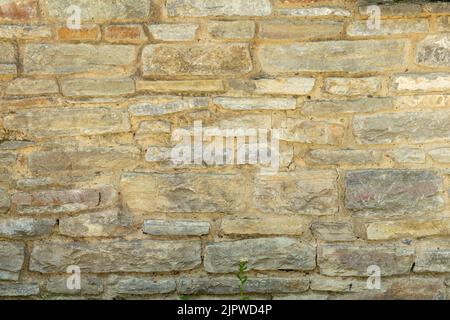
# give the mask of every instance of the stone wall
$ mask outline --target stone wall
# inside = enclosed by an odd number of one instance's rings
[[[391,298],[450,299],[450,206],[450,7],[448,2],[383,1],[379,28],[369,27],[367,8],[374,1],[225,0],[0,0],[0,296],[48,299],[67,298],[239,298],[238,265],[242,259],[247,260],[249,280],[244,293],[253,299],[330,299]],[[191,130],[200,120],[204,127],[279,129],[280,168],[276,173],[262,175],[261,164],[209,164],[202,161],[178,166],[170,160],[176,129]],[[67,287],[68,267],[81,269],[81,288]],[[74,5],[81,9],[80,30],[66,25]],[[367,285],[373,265],[381,272],[381,287],[373,288]]]

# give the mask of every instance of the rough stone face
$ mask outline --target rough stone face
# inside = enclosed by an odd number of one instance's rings
[[[244,206],[246,200],[251,196],[239,188],[247,183],[242,176],[231,174],[147,174],[131,173],[122,175],[121,184],[121,192],[126,205],[133,210],[140,210],[149,212],[239,212]],[[226,190],[222,187],[226,185]]]
[[[381,154],[375,151],[361,150],[342,149],[338,150],[320,149],[311,150],[308,154],[308,159],[311,163],[318,164],[351,164],[355,165],[362,164],[374,163],[380,160]]]
[[[246,129],[248,128],[253,129],[255,128],[268,129],[272,128],[272,116],[265,114],[254,114],[250,115],[246,115],[236,116],[232,118],[225,119],[221,119],[217,125],[220,129],[231,129],[242,128]]]
[[[435,161],[441,163],[446,163],[446,164],[450,163],[450,148],[439,148],[441,149],[436,149],[429,152],[429,154],[432,158]]]
[[[10,204],[10,201],[9,192],[5,189],[0,187],[0,215],[1,213],[5,213],[9,210],[11,202]]]
[[[147,102],[143,102],[135,104],[129,105],[129,112],[134,116],[159,116],[174,113],[199,109],[205,109],[208,105],[208,98],[170,97],[156,97],[154,98],[149,98]]]
[[[276,215],[269,215],[268,214],[257,216],[253,215],[224,217],[222,221],[220,230],[222,234],[229,235],[286,235],[299,236],[305,234],[309,229],[311,224],[310,219],[296,216]]]
[[[260,28],[259,37],[266,39],[290,39],[303,40],[312,39],[316,40],[333,38],[338,37],[343,33],[344,23],[337,21],[320,20],[298,21],[269,20],[267,21],[261,21]]]
[[[148,17],[153,6],[153,0],[106,0],[102,1],[90,0],[45,0],[48,15],[51,19],[55,19],[59,21],[66,21],[68,16],[66,9],[73,5],[75,5],[81,8],[81,17],[82,21],[99,22],[106,21],[139,20],[143,20]]]
[[[431,241],[420,243],[416,250],[417,250],[415,263],[414,272],[437,272],[441,273],[450,271],[450,245],[448,241],[442,240],[441,241],[429,242]]]
[[[450,64],[450,34],[443,34],[439,35],[429,35],[422,41],[418,44],[416,62],[419,64],[431,67],[448,67]]]
[[[14,194],[12,198],[12,202],[16,207],[16,212],[24,214],[64,213],[76,212],[84,210],[100,208],[106,206],[114,204],[117,200],[117,193],[112,187],[106,186],[90,189],[51,190],[30,192],[19,192]]]
[[[267,16],[271,14],[272,8],[269,0],[261,0],[256,2],[251,0],[237,0],[233,1],[225,0],[212,0],[208,2],[205,2],[201,0],[168,0],[166,5],[169,16],[183,16],[192,17],[215,16]]]
[[[0,43],[0,77],[2,77],[9,78],[17,74],[16,59],[16,51],[13,45],[8,43]],[[1,14],[1,9],[0,11],[0,16]]]
[[[337,177],[334,171],[320,170],[299,171],[286,173],[279,173],[273,176],[257,176],[255,182],[254,199],[254,205],[263,212],[268,213],[290,213],[310,215],[327,215],[337,213],[338,207],[338,198],[336,185]]]
[[[127,147],[99,148],[93,147],[83,147],[75,149],[65,149],[50,151],[34,152],[29,157],[28,165],[33,172],[41,174],[46,174],[54,172],[83,171],[104,171],[113,170],[116,168],[129,168],[135,166],[139,155],[138,149]]]
[[[447,141],[450,137],[450,127],[446,124],[450,123],[450,112],[444,111],[434,111],[432,112],[417,112],[391,113],[375,115],[358,115],[354,117],[353,126],[353,131],[358,142],[364,144],[386,144],[402,142],[403,141],[417,143]]]
[[[264,79],[260,79],[255,82],[255,93],[262,94],[304,95],[309,94],[313,89],[316,81],[312,78],[292,77],[290,78]]]
[[[450,95],[440,94],[433,94],[429,95],[421,95],[403,96],[399,96],[394,99],[394,104],[395,108],[400,109],[427,108],[441,107],[445,107],[450,104]]]
[[[194,295],[215,294],[219,295],[234,294],[238,294],[240,291],[238,278],[228,277],[206,277],[204,278],[182,278],[177,281],[177,288],[178,293],[188,295]],[[309,286],[309,279],[305,277],[300,279],[294,278],[266,277],[250,277],[245,285],[244,289],[246,293],[258,293],[262,294],[275,292],[280,293],[291,293],[307,291]]]
[[[438,18],[438,31],[442,32],[446,32],[450,31],[450,17],[448,16],[443,16]]]
[[[331,94],[342,96],[354,96],[375,94],[380,91],[381,87],[381,78],[374,77],[358,78],[335,78],[326,78],[324,83],[324,87],[325,91]]]
[[[365,223],[365,226],[368,240],[386,240],[404,238],[417,238],[429,236],[450,235],[450,218],[441,218],[439,219],[409,219],[405,221],[401,220],[397,221],[386,221]]]
[[[389,154],[393,159],[395,162],[402,163],[425,163],[426,157],[426,155],[424,151],[420,149],[402,148],[404,149],[399,149],[390,151]]]
[[[31,26],[9,25],[2,25],[0,28],[0,38],[5,39],[25,39],[30,40],[42,38],[42,39],[51,38],[52,32],[50,28],[46,26]]]
[[[398,92],[445,92],[449,90],[450,86],[450,74],[446,73],[437,73],[421,74],[418,73],[414,74],[403,74],[397,75],[393,78],[392,85],[393,89]]]
[[[39,294],[40,290],[39,285],[34,283],[13,283],[9,284],[0,284],[0,296],[7,297],[17,297],[34,296]]]
[[[156,24],[152,25],[149,25],[148,28],[154,40],[165,41],[191,41],[195,40],[197,31],[199,28],[199,24]]]
[[[409,273],[414,261],[414,249],[398,244],[385,245],[364,243],[365,244],[327,244],[319,245],[318,250],[318,264],[320,269],[320,273],[327,276],[358,276],[365,277],[369,276],[367,270],[368,266],[376,265],[380,267],[381,271],[381,275],[387,276],[392,275],[405,274]]]
[[[345,202],[346,208],[356,214],[404,214],[418,212],[433,212],[441,210],[443,206],[443,200],[439,193],[442,189],[442,179],[435,171],[427,170],[370,170],[350,171],[345,174],[346,197]]]
[[[209,36],[214,39],[252,39],[255,34],[255,23],[252,21],[209,21],[207,27],[207,31]]]
[[[171,154],[172,148],[168,147],[150,146],[147,149],[145,159],[146,162],[153,162],[170,161],[171,159]]]
[[[21,131],[31,136],[39,137],[66,136],[89,135],[128,132],[130,129],[130,124],[128,114],[125,110],[120,110],[107,107],[100,107],[96,108],[50,108],[19,111],[12,115],[4,117],[4,128],[11,130]]]
[[[109,42],[118,43],[139,43],[144,42],[147,38],[141,25],[112,25],[106,27],[104,33],[105,40]]]
[[[224,84],[222,80],[181,80],[177,81],[136,81],[136,91],[144,91],[166,93],[178,92],[182,93],[203,92],[221,92],[225,91]]]
[[[317,239],[327,241],[350,241],[357,240],[353,230],[352,223],[343,221],[345,222],[316,222],[312,224],[311,229],[312,233]]]
[[[200,236],[208,234],[210,229],[210,223],[202,221],[170,220],[145,220],[144,222],[143,233],[152,235],[175,236]]]
[[[359,11],[361,15],[369,15],[371,11],[368,10],[368,6],[375,5],[379,6],[381,13],[381,17],[396,17],[419,15],[422,12],[420,3],[409,2],[401,3],[395,3],[389,0],[385,1],[385,0],[381,1],[365,0],[359,0]]]
[[[42,219],[20,218],[0,219],[0,237],[7,238],[35,237],[49,235],[56,223],[56,220],[48,219]]]
[[[77,295],[95,295],[99,294],[103,292],[103,283],[101,279],[95,276],[89,275],[82,275],[80,281],[81,289],[69,289],[67,285],[68,276],[51,276],[47,282],[46,290],[52,293],[58,294]]]
[[[359,292],[367,290],[367,280],[363,279],[351,278],[337,278],[325,277],[320,275],[316,275],[311,277],[311,281],[310,288],[315,291],[341,292]]]
[[[401,70],[405,68],[406,64],[405,50],[406,42],[402,40],[387,40],[383,41],[373,40],[361,40],[359,41],[333,41],[298,44],[264,44],[259,47],[258,55],[261,62],[263,71],[270,73],[297,72],[359,72],[380,71],[392,69],[395,70]],[[377,56],[372,53],[377,51]]]
[[[129,232],[129,228],[131,223],[130,218],[121,213],[118,209],[113,209],[95,213],[85,214],[74,217],[62,218],[59,223],[59,230],[61,234],[72,237],[115,237],[123,235]]]
[[[62,91],[63,95],[68,96],[110,96],[132,94],[135,90],[134,81],[129,78],[120,78],[116,79],[71,79],[62,81],[61,86]]]
[[[200,241],[181,241],[132,240],[128,241],[122,240],[119,241],[108,241],[95,243],[75,242],[43,242],[35,243],[31,254],[30,265],[30,270],[45,273],[53,273],[64,272],[68,265],[77,264],[83,272],[101,273],[116,272],[156,272],[190,270],[201,264],[200,251]]]
[[[272,98],[268,99],[264,98],[245,98],[223,97],[218,97],[213,99],[214,104],[226,109],[233,110],[292,110],[296,108],[296,99],[292,98]]]
[[[252,70],[252,63],[249,51],[248,45],[242,44],[201,44],[197,45],[163,44],[158,44],[154,45],[149,45],[144,48],[142,55],[142,70],[144,76],[171,76],[175,75],[198,76],[219,76],[242,74],[246,74]]]
[[[349,17],[352,15],[351,12],[343,8],[335,7],[328,7],[322,6],[324,7],[314,7],[308,8],[310,7],[300,8],[291,8],[279,9],[275,12],[279,15],[294,17],[325,17],[329,16],[344,17]]]
[[[169,293],[175,291],[176,287],[176,282],[171,279],[155,280],[143,278],[131,277],[113,277],[108,281],[114,292],[119,294],[140,295],[162,294]]]
[[[59,90],[58,86],[55,80],[39,79],[17,78],[15,80],[11,81],[8,85],[6,89],[6,94],[11,96],[32,95],[57,94]]]
[[[80,26],[80,29],[71,29],[66,26],[58,28],[56,32],[58,40],[67,41],[97,41],[101,39],[101,30],[99,26],[94,24],[84,24]]]
[[[0,3],[0,19],[25,21],[33,19],[37,17],[38,13],[37,7],[38,1],[36,0],[2,0]]]
[[[368,24],[366,20],[362,21],[355,21],[350,24],[347,29],[347,35],[352,36],[381,36],[406,34],[421,33],[426,33],[429,29],[429,25],[427,19],[419,19],[415,20],[409,19],[398,19],[394,20],[383,20],[380,24],[380,29],[375,28],[369,29]]]
[[[341,143],[344,137],[345,129],[341,123],[333,121],[317,121],[303,120],[295,118],[286,118],[285,126],[280,135],[280,139],[286,141],[311,144],[330,145],[336,145]]]
[[[30,44],[25,45],[23,59],[24,74],[63,74],[92,72],[105,73],[130,73],[126,70],[132,70],[134,61],[136,59],[137,51],[135,47],[130,45],[103,45],[81,44]]]
[[[15,280],[17,281],[19,277],[19,273],[22,268],[24,262],[25,256],[25,248],[24,244],[18,243],[0,241],[0,280]]]
[[[256,239],[222,242],[207,245],[205,251],[204,265],[207,272],[214,273],[218,273],[235,272],[238,268],[240,260],[244,259],[248,259],[248,270],[311,270],[315,268],[315,261],[316,251],[315,246],[294,239],[286,238],[262,238]]]
[[[305,101],[301,107],[302,112],[308,115],[318,115],[330,113],[366,113],[393,109],[393,100],[390,98],[361,98],[363,99],[343,100],[317,100]]]

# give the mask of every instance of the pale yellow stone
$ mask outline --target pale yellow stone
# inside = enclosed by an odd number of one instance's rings
[[[386,240],[402,238],[418,238],[427,236],[448,235],[450,234],[450,218],[443,218],[439,219],[416,219],[392,221],[373,222],[365,224],[368,240]]]
[[[189,93],[192,92],[221,92],[225,90],[224,85],[222,80],[190,80],[168,81],[150,81],[140,80],[136,82],[136,91],[145,91],[166,93],[177,92]]]

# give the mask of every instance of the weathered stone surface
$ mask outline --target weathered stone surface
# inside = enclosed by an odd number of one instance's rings
[[[264,129],[268,129],[272,128],[272,116],[265,114],[254,114],[250,115],[244,115],[226,119],[221,119],[217,124],[219,128],[224,129],[234,129],[239,128],[252,129],[259,128]]]
[[[117,200],[117,192],[111,187],[105,186],[96,188],[87,189],[52,190],[29,192],[21,192],[15,193],[12,197],[12,202],[15,206],[18,213],[27,214],[62,213],[78,212],[83,210],[94,209],[114,204]]]
[[[446,164],[450,163],[450,148],[439,148],[441,149],[436,149],[429,152],[429,154],[434,161],[441,163],[446,163]]]
[[[237,0],[233,1],[225,0],[212,0],[208,2],[204,2],[203,0],[168,0],[166,5],[169,16],[188,16],[192,17],[215,16],[267,16],[271,14],[272,10],[271,4],[269,0],[261,0],[256,2],[251,0]]]
[[[171,132],[171,123],[167,121],[161,121],[156,120],[154,121],[144,121],[139,124],[139,127],[136,133],[136,138],[149,134],[167,134]]]
[[[384,245],[364,243],[365,244],[327,244],[319,245],[318,250],[318,264],[320,268],[320,273],[329,276],[360,276],[365,277],[369,276],[367,269],[369,266],[376,265],[380,267],[381,271],[381,275],[385,276],[409,273],[414,261],[414,249],[397,244]]]
[[[79,29],[73,29],[66,27],[68,26],[61,27],[56,30],[58,40],[67,41],[97,41],[101,39],[101,30],[99,26],[94,24],[82,24]]]
[[[178,75],[207,76],[221,76],[241,74],[246,74],[252,70],[252,63],[249,51],[248,45],[244,44],[201,44],[193,45],[189,44],[185,45],[175,44],[158,44],[145,46],[142,53],[142,70],[144,76],[169,76]]]
[[[424,12],[435,13],[439,13],[448,14],[450,11],[450,5],[447,1],[431,2],[428,1],[422,5],[423,10]]]
[[[73,295],[95,295],[99,294],[103,292],[103,284],[102,279],[95,276],[89,275],[82,275],[80,281],[81,289],[69,289],[67,285],[68,280],[68,276],[53,276],[48,279],[46,286],[46,290],[52,293],[58,294]]]
[[[10,284],[0,284],[0,296],[7,297],[21,297],[38,295],[40,291],[39,285],[34,283],[12,283]]]
[[[429,31],[429,25],[427,19],[418,19],[414,20],[410,19],[397,19],[395,20],[383,20],[380,24],[380,28],[369,28],[367,20],[359,21],[355,21],[350,24],[347,29],[347,35],[352,36],[377,36],[400,35],[406,34],[425,33]]]
[[[338,199],[336,182],[337,178],[335,171],[319,170],[298,170],[298,171],[286,173],[281,173],[271,176],[257,176],[255,181],[254,200],[254,206],[263,212],[270,213],[290,213],[312,215],[327,215],[337,213],[338,207]]]
[[[389,113],[374,115],[358,115],[354,117],[353,126],[353,131],[358,142],[364,144],[381,144],[396,143],[404,141],[416,143],[431,142],[446,142],[450,137],[450,128],[447,123],[450,123],[450,112],[444,111],[434,111],[432,112]]]
[[[148,81],[142,80],[136,82],[136,91],[143,91],[156,92],[167,93],[178,92],[182,93],[203,92],[221,92],[225,91],[224,84],[222,80],[190,80],[168,81]]]
[[[37,0],[0,0],[0,19],[13,20],[20,20],[25,21],[37,18],[38,14],[37,6],[38,2]]]
[[[377,5],[380,9],[381,16],[383,17],[390,16],[388,17],[401,16],[410,16],[417,15],[421,13],[421,7],[420,3],[411,2],[409,1],[402,3],[394,2],[390,0],[377,1],[369,0],[359,0],[359,11],[361,15],[370,15],[373,11],[369,10],[371,5]]]
[[[349,222],[342,221],[344,222],[314,222],[311,227],[311,230],[313,234],[317,239],[327,241],[350,241],[357,240],[353,230],[352,224]]]
[[[46,26],[42,26],[36,25],[32,26],[12,25],[2,25],[0,28],[0,39],[30,39],[30,40],[42,38],[43,39],[52,37],[52,32],[50,28]]]
[[[308,156],[309,162],[316,164],[338,164],[336,165],[349,164],[358,165],[362,164],[375,163],[381,159],[381,153],[376,151],[366,150],[340,149],[336,150],[328,149],[316,149],[309,151]]]
[[[254,38],[255,34],[255,23],[252,21],[209,21],[207,27],[207,31],[209,36],[214,39],[250,39]]]
[[[140,295],[162,294],[169,293],[175,291],[176,287],[176,282],[171,279],[151,280],[153,279],[131,277],[113,277],[107,281],[110,286],[114,292],[119,294]]]
[[[341,292],[359,292],[367,290],[367,280],[363,279],[351,278],[335,278],[327,277],[320,275],[315,275],[311,277],[311,281],[310,288],[315,291]]]
[[[330,296],[327,294],[316,293],[306,292],[307,293],[299,294],[279,295],[280,294],[273,295],[272,298],[274,300],[283,300],[298,301],[296,300],[303,301],[307,301],[314,300],[318,301],[325,300],[330,300]]]
[[[434,94],[430,95],[421,95],[403,96],[399,96],[394,98],[394,105],[396,109],[403,109],[426,108],[432,108],[445,107],[450,105],[450,95],[440,94]]]
[[[9,192],[5,189],[0,187],[0,215],[1,213],[5,213],[9,210],[11,202],[10,204],[10,201]]]
[[[450,272],[450,242],[443,240],[439,241],[429,241],[420,243],[416,250],[416,259],[415,263],[414,272]]]
[[[431,67],[448,67],[450,64],[450,34],[443,34],[439,35],[431,35],[427,36],[424,40],[419,43],[417,47],[417,55],[416,59],[417,63],[423,65]]]
[[[25,248],[24,244],[8,242],[0,241],[0,280],[18,280],[20,271],[23,265],[25,257]]]
[[[223,97],[218,97],[213,99],[214,104],[226,109],[233,110],[292,110],[296,108],[296,99],[292,98],[245,98]]]
[[[301,107],[302,112],[306,114],[315,114],[340,113],[366,113],[393,109],[393,100],[390,98],[360,98],[362,99],[342,100],[315,100],[305,101]]]
[[[6,95],[16,96],[25,95],[37,95],[52,94],[56,94],[60,91],[57,84],[55,80],[39,79],[17,78],[9,83],[8,84],[6,90]]]
[[[14,77],[17,73],[17,66],[14,64],[0,64],[0,79],[9,79]]]
[[[129,228],[131,225],[131,218],[122,213],[117,209],[108,210],[94,213],[80,215],[75,217],[61,218],[59,224],[59,230],[61,234],[73,237],[114,237],[121,236],[130,231]]]
[[[145,220],[144,222],[143,233],[152,235],[175,236],[200,236],[208,234],[210,229],[210,223],[205,221],[198,221],[176,220]]]
[[[324,87],[325,91],[331,94],[342,96],[351,96],[368,95],[375,94],[379,92],[381,88],[381,78],[374,77],[356,78],[340,78],[335,77],[331,78],[326,78],[324,83]]]
[[[0,43],[0,76],[3,77],[9,77],[14,75],[17,73],[16,60],[16,51],[13,45],[8,43]],[[1,15],[1,11],[0,9],[0,13]]]
[[[380,71],[392,69],[397,70],[403,70],[406,65],[406,59],[405,54],[406,42],[403,40],[387,40],[383,41],[373,40],[361,40],[357,41],[336,41],[320,42],[300,44],[264,44],[259,47],[258,55],[261,62],[263,71],[270,73],[295,72],[302,72],[306,71],[317,72],[331,72],[335,71],[350,72],[359,72]],[[377,51],[377,56],[372,53]]]
[[[147,38],[141,25],[110,25],[105,28],[104,35],[106,41],[116,43],[140,43],[144,42]]]
[[[286,235],[299,236],[304,234],[309,230],[311,223],[310,219],[296,216],[276,215],[269,215],[265,214],[260,216],[253,215],[224,217],[222,221],[220,229],[222,234],[229,235],[234,235],[238,236],[243,235]]]
[[[443,32],[449,32],[450,30],[450,16],[442,16],[438,18],[437,23],[438,31]]]
[[[440,218],[436,219],[414,219],[390,221],[372,222],[365,224],[366,232],[368,240],[386,240],[404,238],[417,238],[429,236],[448,235],[450,234],[450,218]]]
[[[285,126],[280,135],[280,139],[286,141],[312,144],[331,145],[336,145],[341,144],[345,133],[345,128],[341,123],[333,121],[317,121],[303,120],[296,118],[287,118]]]
[[[298,240],[287,238],[262,238],[256,239],[222,242],[207,245],[205,251],[204,265],[207,272],[214,273],[218,273],[235,272],[238,268],[240,260],[244,259],[248,259],[248,270],[310,270],[314,269],[316,264],[315,260],[316,252],[315,246]]]
[[[201,173],[197,174],[147,174],[131,173],[122,175],[121,184],[121,191],[125,204],[131,209],[152,212],[238,212],[243,209],[246,199],[250,199],[249,190],[243,192],[240,187],[246,184],[245,179],[241,176],[233,174],[205,174]],[[225,184],[227,188],[222,188]]]
[[[301,40],[314,39],[314,40],[335,38],[341,36],[343,32],[344,26],[343,22],[327,20],[291,21],[287,20],[269,20],[260,22],[260,28],[259,37],[265,39],[292,39]]]
[[[81,20],[83,21],[100,22],[105,21],[140,20],[146,19],[149,15],[153,6],[153,0],[105,0],[101,1],[91,0],[45,0],[47,12],[47,14],[50,18],[65,22],[69,16],[67,10],[71,5],[75,5],[81,8]]]
[[[205,277],[203,278],[180,278],[177,282],[178,293],[182,294],[191,295],[218,294],[216,295],[237,294],[240,292],[238,279],[233,277]],[[263,277],[250,277],[246,283],[244,289],[246,293],[260,293],[260,294],[277,292],[278,293],[291,293],[308,291],[309,285],[309,280],[307,277],[299,278]]]
[[[63,149],[51,151],[34,152],[29,156],[28,165],[33,172],[43,174],[72,171],[102,171],[113,170],[117,168],[128,168],[136,166],[139,157],[139,153],[138,149],[127,147],[99,148],[93,147],[82,147],[75,149]]]
[[[95,72],[102,73],[115,73],[120,72],[123,74],[129,73],[134,68],[133,64],[137,54],[137,50],[134,46],[128,45],[103,45],[81,44],[30,44],[25,45],[23,59],[24,74],[56,74],[79,73]]]
[[[149,98],[148,102],[144,102],[133,104],[129,106],[129,111],[132,115],[137,116],[158,116],[180,112],[207,108],[209,103],[207,98],[199,97],[200,98],[180,97],[155,97],[153,98]]]
[[[425,152],[421,149],[402,148],[404,149],[401,149],[393,150],[388,153],[390,157],[392,157],[395,162],[402,163],[425,163],[426,157],[426,156]]]
[[[169,147],[151,146],[149,146],[146,151],[145,160],[147,162],[155,162],[170,161],[172,158],[171,153],[173,148]]]
[[[292,77],[290,78],[264,79],[260,79],[255,81],[255,93],[262,94],[275,94],[298,95],[305,95],[310,93],[313,89],[316,82],[314,78]]]
[[[130,130],[130,125],[127,111],[115,109],[107,107],[99,107],[97,108],[54,108],[37,109],[16,112],[14,115],[4,117],[4,127],[10,130],[22,131],[30,135],[40,137],[46,137],[58,135],[66,136],[87,135],[126,132]]]
[[[165,41],[191,41],[195,40],[197,32],[199,28],[199,24],[189,23],[183,24],[154,24],[147,26],[154,40]]]
[[[415,74],[402,74],[394,76],[392,83],[392,87],[394,91],[401,92],[447,92],[450,88],[450,74],[446,73],[425,73],[423,74],[417,73]]]
[[[68,96],[110,96],[131,94],[134,93],[135,89],[134,81],[129,78],[115,78],[109,79],[99,78],[97,79],[93,78],[89,79],[85,78],[78,78],[76,79],[68,79],[61,82],[61,88],[63,95]]]
[[[200,241],[181,241],[132,240],[128,241],[122,240],[92,243],[78,242],[39,242],[34,244],[30,261],[30,270],[45,273],[65,272],[67,266],[77,264],[83,272],[103,273],[114,272],[156,272],[189,270],[201,264],[200,251]]]
[[[17,218],[11,218],[7,219],[0,219],[0,237],[7,238],[13,238],[32,237],[45,236],[50,234],[53,228],[56,224],[56,220],[48,219]]]
[[[441,210],[443,207],[443,200],[440,194],[442,187],[442,179],[437,172],[430,170],[398,170],[385,169],[381,170],[368,170],[350,171],[345,174],[346,195],[345,204],[347,209],[356,214],[403,214],[417,212],[432,212]]]
[[[325,17],[329,16],[342,17],[349,17],[352,15],[351,12],[343,8],[335,7],[328,7],[322,6],[324,7],[315,7],[295,8],[291,8],[279,9],[275,12],[279,15],[294,17]]]

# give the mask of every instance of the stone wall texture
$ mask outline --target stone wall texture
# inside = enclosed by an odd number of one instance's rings
[[[249,278],[244,291],[251,299],[450,299],[450,2],[421,1],[289,0],[0,0],[0,298],[41,299],[93,298],[98,299],[176,299],[241,298],[237,274],[240,260],[247,260]],[[280,167],[276,173],[262,175],[260,163],[221,165],[201,161],[181,166],[169,161],[176,129],[191,130],[200,120],[204,127],[280,129]],[[377,2],[382,13],[379,28],[370,28],[367,7]],[[72,289],[67,286],[70,265],[81,269],[81,287]],[[380,267],[381,287],[367,287],[370,266]],[[67,26],[75,6],[80,9],[80,29]]]

